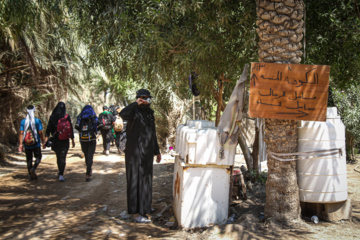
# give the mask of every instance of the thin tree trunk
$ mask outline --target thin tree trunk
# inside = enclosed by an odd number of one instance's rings
[[[238,138],[238,142],[243,153],[246,164],[249,171],[253,169],[253,158],[251,153],[246,143],[246,141],[245,137],[244,137],[242,132],[240,130]]]
[[[218,82],[219,91],[218,92],[218,100],[216,116],[216,120],[215,125],[218,126],[220,120],[222,108],[221,109],[222,105],[222,99],[223,87],[223,83],[222,79],[219,79]]]
[[[256,172],[257,176],[259,173],[259,136],[260,132],[258,127],[257,126],[256,121],[258,120],[255,120],[255,137],[254,141],[252,154],[253,162],[253,168]]]

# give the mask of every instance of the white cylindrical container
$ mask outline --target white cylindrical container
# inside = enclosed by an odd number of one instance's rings
[[[319,203],[330,203],[339,202],[347,200],[346,154],[345,143],[345,127],[341,119],[337,114],[337,108],[327,108],[327,118],[326,122],[310,121],[298,121],[298,152],[306,152],[320,150],[326,150],[338,148],[342,149],[342,154],[307,159],[307,160],[297,160],[297,168],[299,189],[300,201],[304,202]]]

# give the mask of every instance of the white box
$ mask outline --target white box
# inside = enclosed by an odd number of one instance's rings
[[[185,162],[190,164],[211,165],[213,164],[218,165],[234,165],[235,156],[236,150],[236,145],[224,145],[224,156],[221,160],[219,157],[220,149],[220,143],[219,138],[216,127],[210,127],[212,122],[208,123],[199,122],[202,124],[196,124],[196,121],[191,121],[193,122],[188,123],[198,127],[201,126],[208,126],[205,128],[199,128],[181,125],[178,126],[176,136],[176,151]]]
[[[201,166],[195,166],[190,164],[186,164],[179,156],[175,156],[175,162],[173,184],[173,208],[175,216],[180,227],[202,227],[217,224],[225,223],[228,217],[230,176],[230,169],[224,166],[209,165]]]
[[[210,128],[215,127],[215,122],[203,120],[187,120],[187,121],[186,125],[190,127],[197,128],[195,129]]]

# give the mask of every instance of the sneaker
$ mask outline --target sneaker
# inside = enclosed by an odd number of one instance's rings
[[[138,223],[150,223],[151,221],[151,220],[143,216],[139,215],[138,216],[134,218],[134,221]]]
[[[91,180],[91,176],[86,174],[86,182],[90,182]]]
[[[64,182],[65,180],[66,179],[62,176],[64,175],[59,175],[59,182]]]
[[[35,169],[33,168],[30,169],[30,174],[32,179],[37,180],[37,176],[35,172]]]
[[[109,154],[109,150],[106,150],[105,154],[108,156]]]

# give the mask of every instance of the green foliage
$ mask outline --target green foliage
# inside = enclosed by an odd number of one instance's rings
[[[255,180],[255,182],[257,182],[263,185],[267,184],[266,183],[267,177],[267,172],[263,171],[264,172],[257,173],[259,172],[255,170],[251,170],[246,174],[249,174],[251,178]]]
[[[67,19],[64,7],[59,1],[35,0],[6,0],[0,2],[0,96],[0,114],[11,117],[0,119],[0,125],[5,126],[0,135],[0,141],[4,143],[10,139],[17,139],[17,132],[20,120],[26,113],[23,108],[30,104],[37,106],[38,114],[45,124],[49,114],[58,100],[66,101],[68,94],[79,97],[80,92],[78,86],[80,81],[88,75],[86,63],[80,54],[81,45],[77,38],[75,32],[71,30],[71,22]],[[10,124],[7,119],[13,119]]]
[[[79,24],[79,33],[86,42],[90,44],[90,61],[103,67],[108,76],[118,76],[114,79],[131,79],[138,82],[159,83],[163,81],[175,83],[172,89],[184,97],[188,93],[188,77],[191,71],[199,73],[199,85],[201,86],[202,98],[208,100],[210,107],[214,88],[216,91],[216,81],[222,73],[232,82],[226,85],[225,98],[229,96],[245,62],[256,60],[255,3],[250,1],[215,1],[175,0],[169,1],[159,0],[115,1],[100,1],[90,0],[81,2],[69,0],[65,1],[69,11]]]
[[[343,88],[353,85],[357,86],[360,78],[360,33],[359,29],[360,25],[360,6],[358,0],[350,0],[346,1],[338,0],[334,0],[330,1],[324,0],[313,1],[309,0],[305,0],[306,10],[306,33],[305,64],[327,65],[331,65],[331,86]]]
[[[359,129],[360,121],[360,87],[353,86],[344,90],[335,88],[332,90],[334,103],[338,109],[338,111],[346,128],[346,134],[347,148],[348,158],[355,159],[355,153],[354,148],[356,144],[360,143],[360,127]]]

